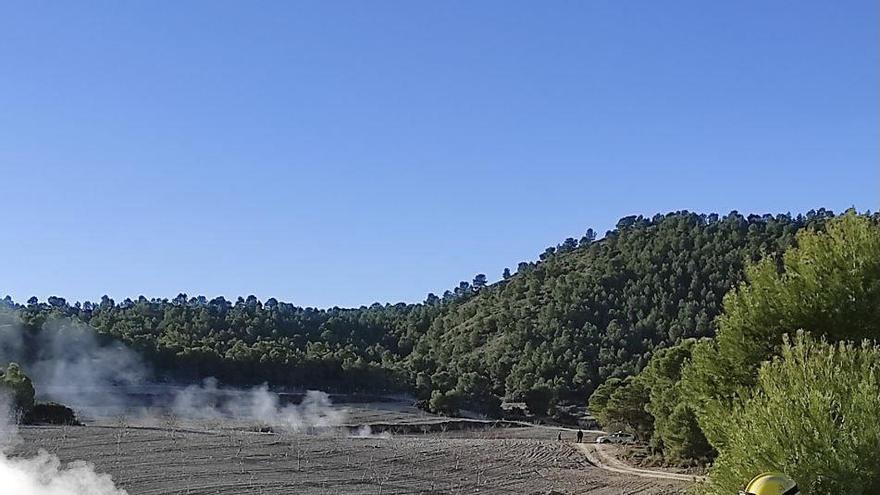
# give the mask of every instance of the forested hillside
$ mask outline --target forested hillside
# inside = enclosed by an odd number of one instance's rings
[[[606,429],[629,429],[651,445],[654,459],[679,463],[703,463],[714,460],[707,482],[697,492],[715,495],[734,493],[755,473],[778,470],[792,476],[807,494],[880,493],[880,472],[875,458],[880,448],[880,346],[880,216],[849,211],[814,228],[802,229],[782,257],[770,254],[746,267],[745,280],[725,296],[715,338],[689,339],[657,352],[641,373],[622,380],[613,377],[598,387],[589,400],[590,409]]]
[[[64,316],[87,322],[104,337],[117,339],[143,354],[159,374],[171,379],[186,380],[214,376],[227,383],[240,385],[267,382],[277,385],[297,385],[346,390],[405,390],[409,385],[402,362],[419,335],[425,332],[432,319],[441,309],[440,304],[394,305],[375,305],[358,309],[319,309],[299,307],[272,299],[262,302],[251,296],[232,302],[220,297],[209,300],[182,294],[173,299],[139,299],[117,302],[105,296],[100,303],[69,304],[61,298],[49,298],[47,302],[39,302],[32,298],[27,305],[18,306],[6,300],[18,313],[27,335],[34,335],[42,331],[58,331],[61,325],[44,325],[48,321]]]
[[[173,299],[103,300],[71,304],[59,297],[19,305],[7,298],[4,305],[17,313],[29,333],[43,331],[45,321],[65,315],[88,323],[106,338],[117,338],[144,354],[159,372],[173,378],[192,378],[212,375],[234,384],[262,382],[341,389],[413,391],[444,412],[464,407],[492,412],[501,398],[515,399],[530,398],[532,403],[549,404],[555,397],[582,400],[607,377],[625,377],[641,370],[656,351],[687,338],[713,335],[724,294],[743,279],[743,265],[766,254],[776,255],[793,243],[795,232],[809,224],[820,226],[832,215],[823,209],[803,216],[707,215],[679,212],[647,218],[626,217],[600,241],[591,230],[579,241],[571,238],[543,253],[537,262],[520,264],[515,273],[505,270],[504,280],[490,286],[482,274],[439,297],[430,294],[424,303],[375,305],[353,309],[306,309],[272,299],[261,301],[252,296],[234,301],[180,295]]]
[[[777,255],[793,242],[795,232],[809,224],[821,226],[831,213],[822,210],[803,216],[742,216],[734,212],[724,217],[680,212],[656,217],[626,217],[602,240],[593,242],[589,235],[578,243],[571,238],[555,248],[548,249],[539,263],[521,264],[515,277],[486,289],[464,303],[451,306],[437,316],[408,361],[424,392],[425,384],[433,390],[432,403],[443,405],[482,396],[487,392],[510,399],[524,399],[531,394],[551,400],[556,397],[580,400],[608,377],[625,377],[642,369],[656,351],[688,337],[713,336],[723,296],[743,278],[743,265],[765,254]]]

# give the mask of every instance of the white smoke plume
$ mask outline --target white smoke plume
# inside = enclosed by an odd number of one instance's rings
[[[10,456],[9,451],[20,441],[12,415],[11,402],[5,394],[0,394],[0,450],[0,488],[4,494],[25,495],[128,495],[125,490],[117,488],[109,475],[97,473],[92,464],[82,461],[76,461],[63,466],[59,458],[42,450],[35,456],[27,458]]]
[[[248,390],[228,389],[219,387],[216,379],[208,378],[200,385],[193,385],[175,394],[171,407],[173,414],[178,417],[192,419],[231,419],[251,421],[291,431],[306,431],[323,430],[340,426],[345,421],[347,414],[345,410],[334,408],[327,393],[317,391],[308,391],[300,404],[282,405],[279,395],[269,391],[266,384]]]
[[[153,373],[139,355],[118,341],[102,340],[90,326],[71,319],[50,320],[36,335],[26,335],[12,314],[0,312],[0,367],[11,361],[18,362],[33,381],[38,400],[50,400],[72,407],[80,419],[101,420],[123,418],[135,424],[160,424],[169,413],[177,420],[234,420],[260,424],[292,431],[315,431],[340,426],[346,419],[347,411],[334,407],[326,393],[309,390],[299,405],[284,404],[280,396],[264,385],[245,390],[220,387],[216,379],[208,378],[200,384],[181,388],[173,385],[156,383],[152,378]]]
[[[28,367],[38,394],[82,411],[88,411],[97,407],[104,412],[122,409],[132,403],[123,390],[146,383],[150,373],[138,355],[119,342],[100,343],[92,327],[67,320],[48,322],[39,336],[37,360]]]
[[[60,319],[47,321],[40,332],[26,336],[21,326],[8,314],[4,314],[0,328],[0,367],[12,361],[18,362],[33,381],[38,399],[59,402],[89,416],[94,411],[115,414],[129,405],[130,401],[122,389],[145,383],[150,373],[138,355],[118,342],[101,342],[92,328],[80,322],[67,319]]]
[[[372,428],[368,425],[363,425],[358,428],[350,432],[349,438],[368,439],[390,439],[391,435],[389,432],[385,431],[378,433],[373,433]]]

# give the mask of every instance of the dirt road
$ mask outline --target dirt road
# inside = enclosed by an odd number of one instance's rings
[[[616,458],[609,450],[609,446],[603,444],[587,443],[577,443],[576,448],[584,454],[590,463],[602,469],[616,473],[654,479],[673,480],[688,482],[694,482],[701,481],[703,477],[691,475],[661,471],[641,469],[630,466]]]

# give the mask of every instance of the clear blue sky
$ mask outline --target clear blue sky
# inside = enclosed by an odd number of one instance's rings
[[[877,1],[497,1],[322,1],[4,2],[0,8],[0,193],[5,212],[0,244],[0,292],[20,300],[57,295],[73,300],[186,294],[274,297],[301,305],[324,306],[422,300],[480,272],[498,279],[500,271],[590,227],[604,233],[622,216],[685,209],[702,212],[797,213],[816,208],[876,210],[880,197],[878,10]]]

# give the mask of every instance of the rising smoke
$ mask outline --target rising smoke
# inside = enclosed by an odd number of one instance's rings
[[[220,386],[215,378],[208,378],[200,384],[184,387],[155,383],[152,372],[138,354],[116,341],[103,341],[90,326],[70,319],[58,319],[46,322],[38,333],[28,333],[8,314],[0,313],[0,367],[11,361],[18,362],[33,381],[38,400],[56,401],[73,408],[82,419],[115,419],[124,417],[131,423],[156,423],[168,416],[184,421],[211,420],[235,420],[259,424],[292,431],[317,431],[339,426],[346,420],[346,411],[333,406],[326,392],[307,391],[300,404],[284,404],[280,396],[264,385],[245,390]]]
[[[120,343],[112,341],[102,342],[91,327],[80,322],[67,319],[55,319],[46,322],[38,332],[27,332],[14,318],[14,314],[4,313],[2,319],[5,324],[0,327],[0,367],[12,361],[20,363],[34,383],[38,400],[60,402],[87,416],[94,417],[100,414],[110,416],[119,414],[131,405],[131,398],[124,392],[149,382],[150,371],[138,355]]]
[[[118,342],[102,341],[90,326],[75,321],[60,319],[48,322],[36,334],[26,333],[15,315],[0,311],[0,367],[12,361],[18,362],[33,380],[38,400],[56,401],[74,408],[78,414],[95,419],[127,416],[130,422],[157,422],[160,416],[183,420],[235,420],[261,424],[296,432],[316,432],[339,426],[345,421],[346,411],[333,407],[326,392],[308,391],[300,404],[283,404],[281,398],[264,385],[247,390],[220,387],[216,379],[208,378],[199,385],[178,387],[156,383],[149,368],[137,354]],[[32,457],[12,456],[11,452],[20,441],[9,397],[0,391],[0,493],[20,495],[127,495],[126,491],[116,487],[109,475],[97,473],[91,463],[77,461],[63,465],[59,458],[42,450]]]
[[[116,487],[109,475],[97,473],[92,464],[82,461],[76,461],[63,466],[57,457],[42,450],[34,457],[9,457],[10,450],[20,441],[12,413],[11,402],[6,394],[0,394],[0,485],[3,494],[28,495],[127,495],[126,491]]]
[[[148,368],[137,354],[118,342],[100,342],[92,328],[86,325],[66,320],[56,320],[46,323],[38,336],[36,361],[26,365],[26,370],[31,373],[38,393],[50,399],[83,411],[119,412],[131,404],[131,399],[123,392],[147,383],[150,375]]]
[[[190,386],[174,394],[171,410],[174,415],[181,418],[214,420],[221,419],[241,419],[297,432],[304,431],[324,430],[339,426],[345,421],[346,411],[334,408],[327,394],[319,391],[308,391],[300,404],[282,405],[279,395],[269,391],[266,384],[246,390],[219,388],[216,378],[208,378],[200,385]]]

